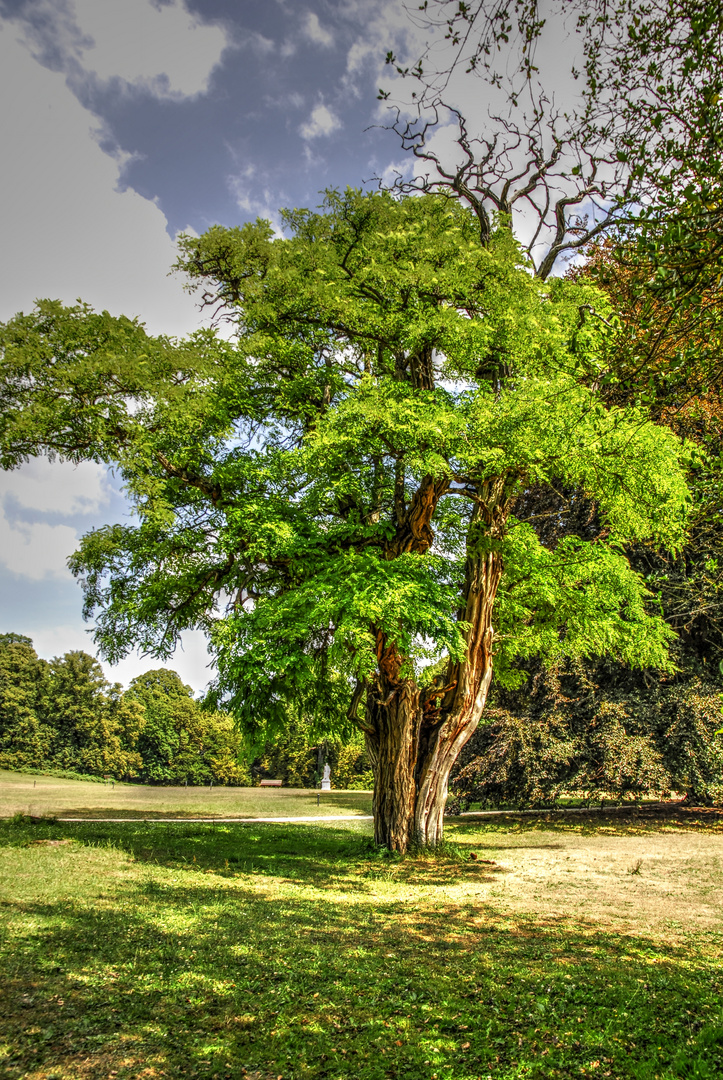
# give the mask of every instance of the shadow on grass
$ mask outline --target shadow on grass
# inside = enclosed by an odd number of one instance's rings
[[[429,1077],[431,1062],[440,1076],[469,1077],[488,1071],[497,1076],[577,1076],[581,1075],[719,1077],[723,1066],[720,1029],[695,1030],[685,1009],[711,989],[702,964],[694,974],[679,951],[668,949],[651,975],[647,944],[526,923],[516,928],[445,926],[435,912],[395,921],[391,908],[351,912],[313,901],[278,901],[238,890],[148,885],[129,890],[104,910],[41,903],[24,908],[38,929],[18,943],[1,976],[10,1006],[1,1023],[12,1053],[5,1076],[20,1078],[39,1070],[67,1076],[238,1076],[242,1067],[257,1077]],[[615,1015],[625,1005],[625,1019]]]
[[[0,984],[6,1004],[0,1022],[0,1041],[10,1048],[0,1070],[9,1079],[189,1076],[298,1080],[407,1080],[457,1080],[604,1076],[640,1080],[713,1080],[723,1074],[723,1032],[718,1022],[721,964],[701,950],[608,933],[591,923],[504,916],[491,905],[415,902],[353,888],[359,869],[374,863],[374,852],[365,834],[327,826],[313,830],[270,825],[256,830],[197,826],[69,827],[25,824],[0,828],[0,841],[15,846],[71,835],[86,846],[112,848],[150,865],[135,866],[136,879],[99,877],[96,893],[72,900],[6,902],[2,913],[8,936],[0,964]],[[253,871],[236,878],[227,854],[235,852],[255,864]],[[438,866],[459,874],[468,870],[458,859],[441,857]],[[383,861],[390,868],[423,865],[423,860]],[[331,875],[336,878],[334,897],[323,890]]]
[[[441,853],[412,855],[402,859],[374,846],[369,822],[349,819],[349,823],[281,824],[257,823],[181,823],[146,820],[120,824],[89,821],[69,822],[27,818],[16,824],[0,823],[0,835],[6,843],[23,846],[58,837],[70,838],[87,847],[110,848],[123,852],[138,862],[164,867],[185,874],[200,871],[222,878],[236,878],[251,874],[289,883],[348,893],[362,893],[375,890],[379,881],[429,885],[452,885],[461,881],[485,881],[502,868],[470,859],[470,848],[449,844]]]

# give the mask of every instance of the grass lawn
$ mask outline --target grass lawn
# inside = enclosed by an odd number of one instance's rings
[[[717,818],[662,818],[450,823],[448,851],[433,857],[388,858],[373,849],[368,821],[314,825],[1,822],[0,827],[0,984],[0,1075],[9,1078],[214,1078],[366,1080],[460,1080],[565,1077],[719,1079],[723,1074],[721,915],[723,828]]]
[[[221,817],[280,817],[371,814],[371,792],[343,791],[317,792],[313,790],[284,788],[184,787],[154,787],[137,784],[106,784],[0,771],[0,818],[20,813],[32,816],[54,815],[92,817],[214,816]]]

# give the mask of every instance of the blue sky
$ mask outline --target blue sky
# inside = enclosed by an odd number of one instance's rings
[[[405,162],[394,135],[372,126],[385,120],[375,92],[386,77],[383,58],[388,48],[413,49],[418,39],[400,0],[121,0],[0,0],[0,84],[4,104],[0,125],[4,163],[0,178],[3,255],[0,265],[0,320],[31,307],[35,297],[82,298],[97,307],[142,317],[151,331],[183,335],[201,323],[194,303],[168,271],[174,259],[174,237],[184,229],[201,232],[216,221],[230,226],[260,215],[276,220],[280,207],[316,205],[322,187],[356,185]],[[0,479],[0,630],[29,633],[41,655],[53,656],[72,648],[94,649],[81,618],[81,593],[64,565],[79,536],[92,527],[125,518],[126,505],[114,477],[90,462],[80,466],[36,461]],[[205,648],[199,635],[189,635],[171,664],[199,691],[209,677]],[[132,656],[108,674],[123,681],[156,662]]]

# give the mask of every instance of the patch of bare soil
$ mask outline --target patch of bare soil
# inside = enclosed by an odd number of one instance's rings
[[[669,940],[693,931],[723,932],[723,908],[720,901],[723,890],[723,822],[722,811],[696,811],[681,817],[635,818],[625,821],[565,823],[561,828],[552,821],[514,831],[465,839],[472,842],[479,859],[492,856],[505,871],[482,889],[475,887],[477,895],[504,905],[507,910],[553,918],[573,918],[620,932],[665,935]]]

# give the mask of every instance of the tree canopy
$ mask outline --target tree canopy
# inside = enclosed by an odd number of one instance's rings
[[[156,784],[210,784],[250,785],[249,751],[228,714],[204,710],[175,672],[167,669],[150,670],[132,680],[127,691],[107,681],[98,662],[86,652],[75,650],[48,662],[38,657],[29,638],[15,634],[0,635],[0,769],[50,771],[71,777],[105,777]]]
[[[250,784],[250,774],[239,735],[227,715],[202,710],[190,687],[184,685],[175,671],[161,668],[148,671],[132,679],[126,697],[138,703],[143,709],[143,724],[138,741],[138,751],[142,762],[138,777],[145,783],[215,783],[241,785]]]
[[[70,564],[84,586],[86,615],[95,617],[96,640],[111,661],[138,645],[160,658],[169,655],[182,629],[199,626],[209,634],[219,667],[215,693],[250,733],[282,724],[288,702],[312,699],[330,731],[350,722],[364,730],[375,771],[376,838],[402,850],[414,834],[422,843],[438,841],[450,766],[479,721],[494,666],[501,681],[519,681],[526,658],[613,654],[628,663],[665,666],[670,629],[649,607],[645,585],[629,566],[622,546],[631,541],[677,547],[682,541],[687,502],[684,447],[671,431],[651,423],[639,407],[606,407],[598,385],[617,331],[607,296],[589,282],[536,279],[502,217],[482,247],[476,213],[441,194],[404,198],[353,191],[328,194],[321,210],[286,212],[287,237],[279,239],[264,221],[182,240],[179,265],[218,316],[234,324],[230,342],[206,331],[180,343],[148,338],[137,324],[47,302],[2,328],[5,463],[46,450],[109,461],[121,470],[139,521],[88,533]],[[515,516],[532,486],[594,501],[595,528],[546,547],[535,516]],[[444,675],[425,685],[425,666],[446,657]]]

